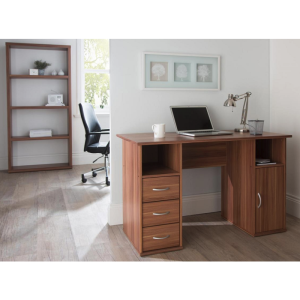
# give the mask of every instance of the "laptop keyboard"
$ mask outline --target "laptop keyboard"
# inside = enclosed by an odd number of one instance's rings
[[[204,131],[200,130],[202,131],[198,131],[186,132],[189,133],[201,133],[214,132],[218,132],[220,131],[212,130]]]

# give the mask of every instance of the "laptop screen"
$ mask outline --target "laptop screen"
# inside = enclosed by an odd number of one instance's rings
[[[177,131],[183,131],[204,130],[208,130],[213,129],[213,127],[209,117],[208,112],[206,107],[171,107],[176,125],[177,127]]]

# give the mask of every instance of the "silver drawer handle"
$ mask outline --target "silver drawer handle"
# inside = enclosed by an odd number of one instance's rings
[[[170,189],[168,186],[167,188],[161,189],[155,189],[154,187],[153,191],[165,191]]]
[[[262,203],[262,201],[260,193],[258,193],[258,195],[260,202],[257,208],[260,208]]]
[[[170,237],[170,235],[168,235],[164,237],[153,237],[153,239],[158,240],[166,239]]]
[[[171,212],[169,211],[168,211],[164,213],[153,213],[154,216],[158,216],[167,215]]]

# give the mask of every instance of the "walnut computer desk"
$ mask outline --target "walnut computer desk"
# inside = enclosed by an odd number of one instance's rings
[[[262,136],[255,136],[245,133],[234,133],[230,135],[202,137],[190,137],[168,132],[163,139],[154,139],[153,133],[133,134],[121,134],[117,135],[123,141],[123,227],[125,233],[141,256],[146,255],[182,249],[182,169],[213,167],[221,166],[222,178],[222,216],[227,220],[254,237],[269,234],[278,233],[286,231],[285,209],[286,171],[286,141],[291,135],[264,132]],[[260,158],[269,158],[278,163],[275,165],[255,166],[255,157]]]

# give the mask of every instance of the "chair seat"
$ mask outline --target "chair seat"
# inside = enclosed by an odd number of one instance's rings
[[[95,143],[88,146],[87,148],[87,152],[92,153],[96,153],[105,154],[106,146],[107,146],[107,142],[98,142],[100,143]]]

